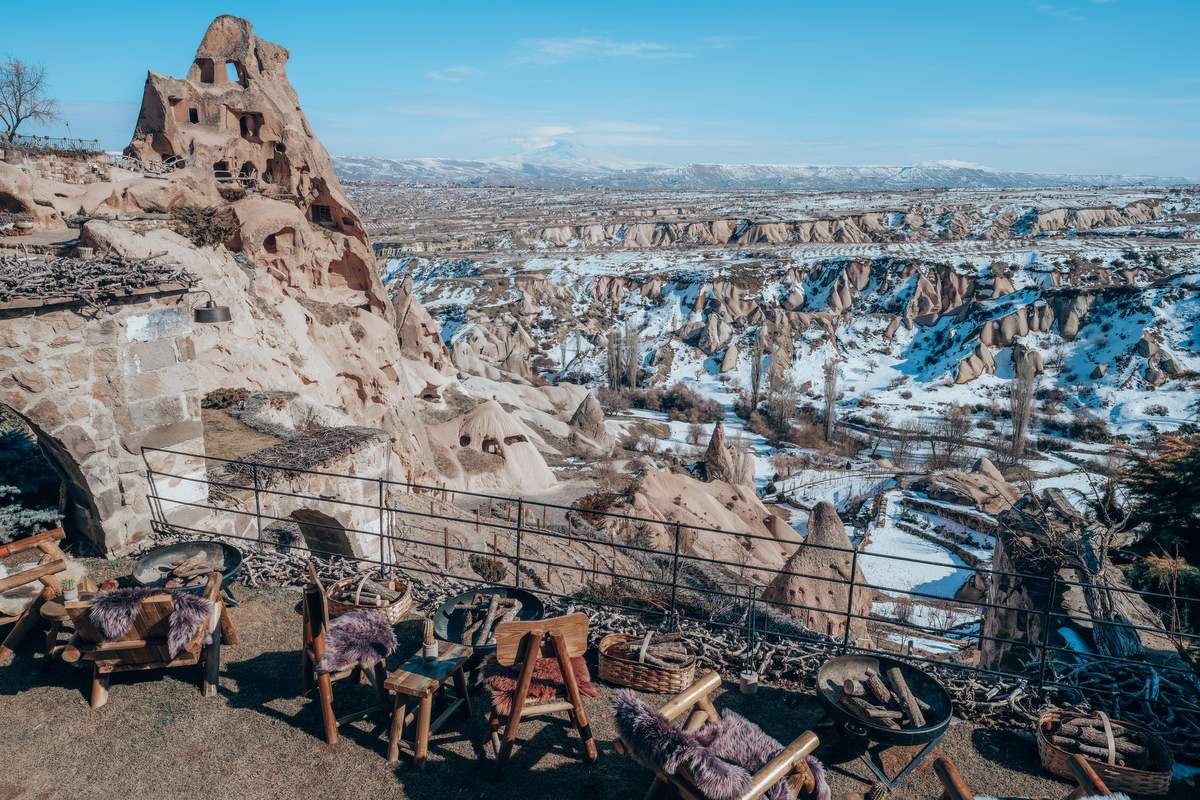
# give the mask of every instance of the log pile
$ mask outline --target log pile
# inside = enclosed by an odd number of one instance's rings
[[[1093,759],[1107,762],[1109,757],[1109,738],[1102,720],[1094,717],[1077,717],[1062,723],[1049,737],[1052,743],[1072,754],[1080,754]],[[1150,770],[1155,766],[1150,763],[1150,754],[1145,737],[1141,732],[1111,723],[1110,728],[1112,735],[1111,745],[1115,755],[1115,763],[1119,766],[1142,770]]]
[[[619,646],[609,648],[608,653],[613,656],[668,670],[678,670],[695,661],[695,656],[682,633],[664,633],[649,631],[639,639],[632,639]]]
[[[899,668],[891,667],[882,675],[869,668],[861,679],[847,678],[839,689],[839,701],[848,711],[863,720],[895,730],[924,727],[926,723],[924,713],[931,707],[913,693]]]
[[[489,646],[495,644],[495,629],[499,624],[517,619],[522,607],[521,603],[517,598],[505,597],[501,595],[476,593],[469,602],[456,605],[453,610],[455,614],[465,614],[463,632],[461,640],[463,644],[478,646]]]
[[[190,288],[198,283],[198,277],[183,267],[158,262],[161,253],[140,259],[126,258],[111,254],[87,259],[72,257],[23,257],[0,254],[0,303],[26,299],[34,300],[61,299],[81,301],[91,310],[101,310],[110,303],[135,291],[170,284],[177,284]]]
[[[358,582],[352,583],[344,583],[339,585],[332,591],[331,598],[348,605],[383,608],[400,600],[403,596],[403,592],[397,591],[372,579],[365,573]]]

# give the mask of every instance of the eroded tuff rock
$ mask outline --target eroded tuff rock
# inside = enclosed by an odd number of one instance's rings
[[[606,428],[604,411],[594,394],[588,393],[576,409],[569,422],[571,429],[569,441],[576,450],[587,456],[600,458],[607,457],[612,451],[615,445],[615,441]]]
[[[178,158],[177,169],[158,179],[135,178],[88,187],[87,203],[106,193],[109,205],[147,209],[206,205],[228,210],[237,224],[235,236],[223,246],[198,247],[169,230],[138,232],[111,222],[87,222],[80,241],[138,257],[157,252],[195,271],[217,302],[233,308],[232,323],[196,328],[197,353],[202,391],[231,386],[260,390],[286,389],[338,410],[356,424],[382,428],[411,476],[428,474],[431,458],[423,426],[416,421],[414,397],[429,384],[444,383],[442,358],[427,335],[422,339],[419,325],[433,322],[411,295],[405,299],[404,316],[398,319],[382,286],[362,223],[343,193],[325,149],[314,136],[285,72],[288,50],[257,37],[248,20],[221,15],[208,27],[185,79],[149,74],[133,139],[126,153],[144,161]],[[396,332],[418,334],[402,348]]]
[[[846,631],[846,609],[850,601],[849,586],[820,578],[850,581],[852,567],[851,542],[833,504],[828,501],[820,501],[813,509],[808,522],[808,535],[787,560],[781,572],[773,578],[762,594],[763,600],[774,605],[795,618],[811,631],[840,638]],[[852,614],[870,615],[872,599],[870,592],[857,591],[853,597]],[[858,640],[866,632],[864,619],[853,618],[850,628],[851,637]],[[865,579],[860,567],[854,566],[854,582],[861,587]]]
[[[969,506],[990,514],[997,514],[1010,508],[1019,497],[1019,493],[1003,476],[990,460],[981,457],[971,473],[958,470],[947,470],[935,472],[925,477],[902,480],[901,484],[926,494],[933,499]]]
[[[733,484],[753,487],[755,476],[754,457],[739,446],[727,442],[723,422],[719,421],[715,425],[707,448],[701,463],[705,479],[709,481],[718,480]]]

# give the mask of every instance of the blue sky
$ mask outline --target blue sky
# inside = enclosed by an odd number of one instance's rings
[[[960,0],[952,2],[613,2],[408,3],[198,2],[26,3],[0,27],[0,52],[46,65],[72,135],[100,137],[110,149],[128,143],[147,70],[183,75],[209,20],[220,12],[247,16],[261,36],[290,48],[288,74],[318,135],[334,155],[471,158],[508,156],[559,139],[632,160],[671,164],[699,161],[734,163],[904,164],[953,158],[1006,169],[1200,176],[1200,60],[1195,58],[1200,0]]]

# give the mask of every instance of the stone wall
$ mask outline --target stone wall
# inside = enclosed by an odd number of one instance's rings
[[[48,459],[63,476],[68,493],[64,520],[70,533],[85,537],[98,551],[112,555],[127,552],[149,533],[149,505],[141,447],[166,447],[203,456],[204,448],[190,309],[180,294],[165,294],[117,304],[93,315],[79,307],[0,308],[0,401],[18,414],[31,427]],[[178,499],[203,502],[207,497],[207,486],[186,479],[203,475],[203,458],[170,457],[166,465],[175,477],[164,481],[162,491]]]
[[[269,545],[310,549],[316,552],[377,561],[380,557],[379,479],[391,479],[392,455],[387,435],[381,430],[378,436],[303,473],[280,474],[264,468],[259,474],[259,492],[243,488],[213,493],[207,509],[197,516],[194,508],[171,502],[173,488],[162,479],[156,479],[161,509],[167,520],[176,524],[188,516],[195,518],[187,526],[206,533],[231,537],[239,544],[260,541]],[[244,476],[233,477],[215,470],[211,479],[215,482],[246,483]],[[156,473],[161,470],[165,454],[151,453],[150,462]],[[385,503],[392,505],[395,488],[385,486]],[[257,461],[253,454],[244,460]]]

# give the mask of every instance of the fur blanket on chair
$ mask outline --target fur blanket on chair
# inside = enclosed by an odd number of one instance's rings
[[[720,721],[710,722],[695,733],[688,733],[648,706],[632,690],[622,690],[614,701],[614,713],[618,729],[640,759],[656,766],[673,775],[682,766],[687,766],[696,782],[696,787],[710,800],[734,800],[746,789],[755,773],[783,750],[783,746],[753,723],[732,711],[724,710]],[[816,781],[814,800],[830,800],[831,795],[822,763],[810,755],[805,759]],[[763,796],[769,800],[790,800],[794,797],[786,780],[780,780]]]
[[[89,611],[90,618],[108,640],[119,639],[128,633],[137,617],[142,601],[148,597],[165,593],[162,589],[146,587],[131,587],[96,593]],[[171,658],[175,658],[183,647],[188,644],[213,617],[213,604],[201,597],[186,592],[172,591],[167,593],[172,597],[173,611],[169,618],[168,639],[168,652]]]
[[[390,656],[397,646],[395,632],[385,616],[381,613],[373,611],[354,611],[332,619],[325,634],[325,652],[316,667],[317,671],[323,673],[335,672],[355,664],[370,667]]]
[[[486,683],[490,691],[493,708],[499,713],[506,716],[511,713],[520,672],[519,666],[509,667],[501,666],[492,655],[484,664],[483,672]],[[566,688],[557,658],[539,658],[535,666],[527,697],[535,702],[546,701],[566,696]],[[580,693],[589,697],[598,697],[597,692],[591,682],[590,673],[583,658],[577,656],[571,662]]]

